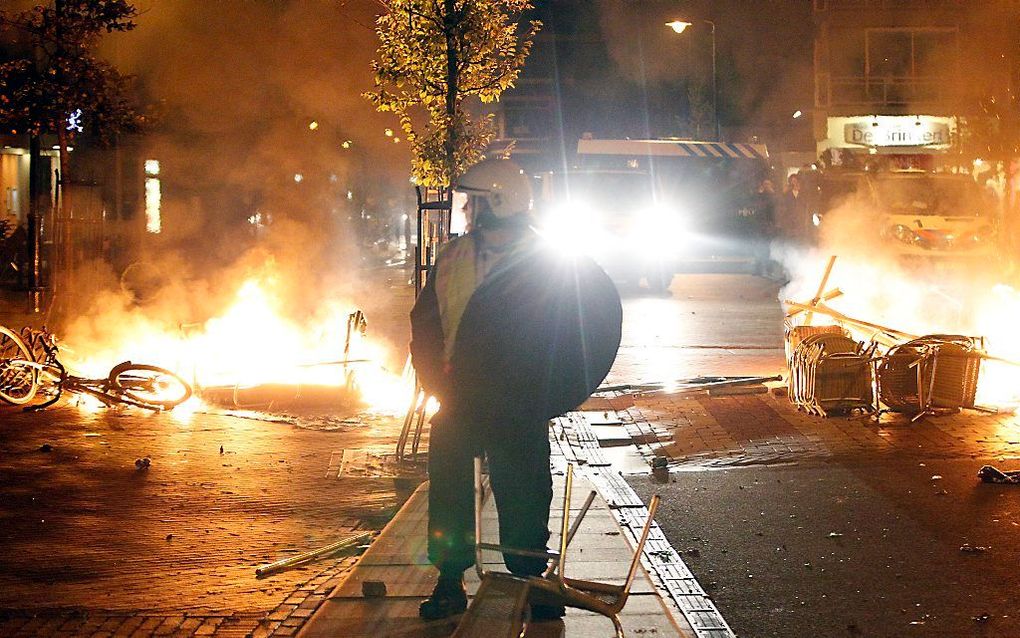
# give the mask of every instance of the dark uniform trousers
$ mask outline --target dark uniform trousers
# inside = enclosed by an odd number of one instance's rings
[[[505,422],[483,426],[445,414],[441,410],[432,420],[429,443],[429,501],[428,554],[430,562],[439,569],[442,575],[457,576],[475,563],[474,544],[474,457],[484,454],[488,462],[491,489],[497,507],[501,545],[544,552],[549,538],[548,524],[552,492],[548,422]],[[504,554],[504,562],[511,573],[521,576],[540,575],[548,564],[542,559]]]

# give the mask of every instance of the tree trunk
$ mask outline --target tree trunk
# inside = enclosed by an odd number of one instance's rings
[[[68,137],[66,128],[61,126],[58,130],[60,176],[58,184],[59,222],[60,235],[59,240],[60,247],[59,254],[60,270],[59,274],[63,283],[67,283],[73,269],[72,259],[73,253],[71,243],[72,234],[71,229],[71,197],[68,187],[70,183],[69,168]]]

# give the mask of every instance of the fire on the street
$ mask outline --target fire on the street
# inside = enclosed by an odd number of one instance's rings
[[[259,387],[294,388],[293,393],[284,390],[284,395],[296,396],[312,387],[325,394],[334,392],[362,405],[372,413],[397,415],[406,410],[412,388],[408,372],[394,372],[386,367],[387,362],[395,360],[385,346],[351,321],[356,311],[352,304],[336,299],[324,299],[315,312],[301,321],[288,317],[282,296],[284,283],[269,268],[242,281],[224,310],[200,324],[174,326],[136,311],[119,316],[117,329],[105,335],[96,330],[97,321],[80,320],[77,331],[73,323],[65,348],[72,368],[87,375],[103,376],[113,363],[128,360],[149,362],[177,372],[194,385],[196,396],[175,410],[176,416],[185,418],[206,406],[201,394],[212,395],[214,390],[237,399]],[[102,406],[97,400],[80,400],[83,409],[93,410]]]
[[[823,304],[843,314],[914,335],[960,335],[982,339],[984,353],[990,355],[981,361],[976,404],[1001,409],[1013,409],[1020,405],[1020,334],[1016,326],[1016,318],[1020,312],[1020,291],[1008,285],[994,282],[994,273],[985,277],[975,276],[964,284],[952,285],[936,276],[919,276],[888,261],[845,259],[841,257],[834,269],[826,290],[838,289],[842,293]],[[820,253],[797,269],[806,276],[794,281],[783,293],[786,299],[810,299],[816,294],[817,276],[825,270],[825,259]],[[855,338],[866,341],[873,340],[879,332],[847,324]],[[816,316],[816,323],[832,323],[828,318]],[[807,274],[814,272],[814,282]]]

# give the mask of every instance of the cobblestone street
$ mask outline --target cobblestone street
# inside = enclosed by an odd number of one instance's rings
[[[399,423],[392,419],[350,426],[350,431],[321,432],[262,420],[200,414],[189,417],[103,411],[85,417],[76,407],[68,406],[42,413],[24,414],[9,408],[3,410],[4,431],[0,469],[0,538],[5,549],[0,565],[0,635],[163,635],[290,634],[332,587],[351,559],[321,561],[256,580],[254,567],[336,541],[355,530],[380,528],[399,503],[393,481],[325,479],[331,452],[344,447],[391,447]],[[136,459],[151,458],[149,469],[137,469]]]

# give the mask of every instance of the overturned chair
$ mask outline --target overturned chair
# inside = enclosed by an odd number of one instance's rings
[[[564,574],[567,550],[595,496],[594,490],[590,493],[575,522],[571,524],[569,520],[571,493],[573,485],[573,467],[568,464],[564,495],[559,551],[555,553],[525,550],[486,543],[481,541],[483,488],[481,477],[481,459],[475,459],[475,507],[476,569],[481,580],[481,585],[453,634],[454,638],[482,637],[487,638],[520,638],[529,623],[530,604],[559,605],[592,611],[612,620],[617,638],[624,638],[623,628],[618,616],[626,604],[659,502],[659,496],[654,496],[649,505],[649,514],[641,533],[623,585],[567,578]],[[546,558],[551,564],[542,576],[520,577],[506,573],[487,571],[483,568],[482,551],[490,551]]]
[[[880,399],[892,412],[906,413],[915,421],[927,415],[949,414],[957,412],[962,408],[974,408],[982,358],[982,345],[979,339],[958,335],[928,335],[899,345],[889,350],[878,367],[878,383]]]

